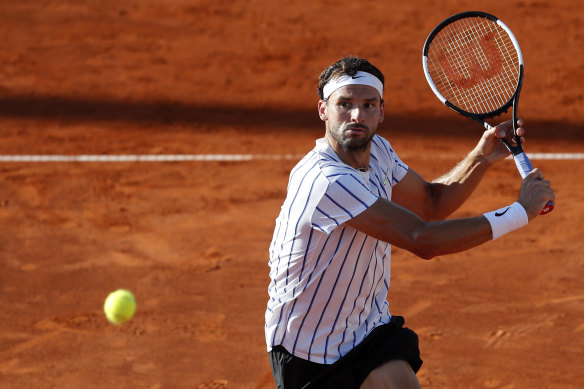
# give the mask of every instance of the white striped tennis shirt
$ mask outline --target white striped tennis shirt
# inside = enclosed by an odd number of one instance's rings
[[[388,323],[391,317],[387,297],[390,281],[390,245],[358,231],[344,223],[368,208],[380,197],[391,199],[392,187],[404,177],[408,168],[398,157],[387,140],[375,134],[372,140],[369,172],[361,172],[343,163],[324,139],[317,140],[315,148],[291,170],[286,198],[276,222],[273,238],[270,247],[270,272],[269,299],[265,316],[265,333],[268,351],[276,345],[281,345],[294,355],[313,362],[324,364],[332,364],[362,341],[376,326]]]

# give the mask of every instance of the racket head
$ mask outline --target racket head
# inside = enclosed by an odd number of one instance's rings
[[[519,95],[523,77],[523,57],[517,40],[509,28],[495,16],[481,11],[469,11],[454,15],[444,20],[431,31],[425,42],[423,50],[423,67],[426,78],[433,92],[446,105],[463,115],[480,121],[497,116],[507,111]]]

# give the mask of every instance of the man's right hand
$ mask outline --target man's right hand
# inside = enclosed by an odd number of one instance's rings
[[[518,201],[525,209],[530,220],[537,216],[549,201],[552,201],[556,198],[550,182],[544,179],[544,175],[540,170],[536,168],[527,175],[522,182]]]

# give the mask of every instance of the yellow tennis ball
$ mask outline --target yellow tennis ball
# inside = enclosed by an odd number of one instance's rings
[[[136,311],[136,302],[134,296],[130,291],[123,289],[119,289],[109,294],[104,303],[104,311],[107,318],[112,324],[121,324],[131,319]]]

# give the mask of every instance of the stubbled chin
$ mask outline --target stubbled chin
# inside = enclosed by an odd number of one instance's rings
[[[347,137],[344,139],[343,146],[345,149],[352,150],[361,149],[366,147],[370,140],[370,139],[364,136],[360,136],[362,137]]]

